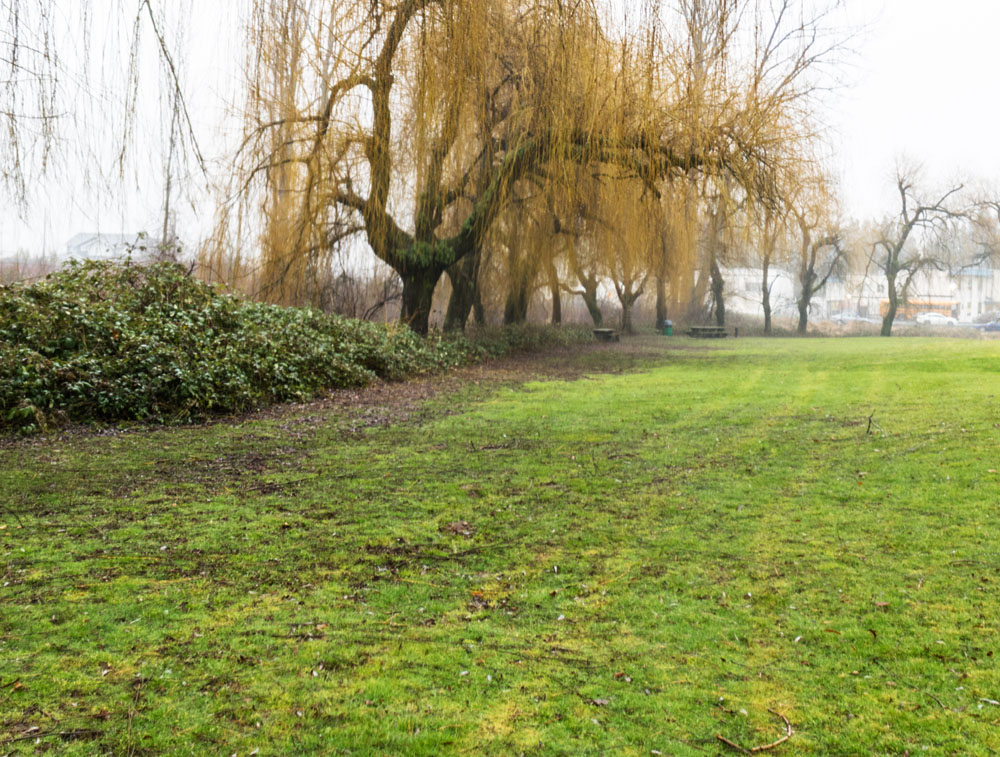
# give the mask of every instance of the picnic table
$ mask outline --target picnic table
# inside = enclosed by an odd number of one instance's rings
[[[689,326],[688,335],[695,338],[723,338],[727,336],[726,328],[721,326]]]
[[[615,342],[619,341],[620,336],[614,329],[606,328],[596,328],[592,330],[594,335],[598,341],[609,342]]]

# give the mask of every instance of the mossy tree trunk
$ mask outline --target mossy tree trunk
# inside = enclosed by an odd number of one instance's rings
[[[434,292],[437,284],[441,276],[442,270],[434,268],[422,268],[412,272],[403,279],[402,306],[401,320],[417,333],[424,334],[428,332]]]
[[[470,314],[476,303],[479,292],[478,272],[482,255],[481,248],[477,247],[473,252],[448,268],[447,273],[452,289],[445,316],[444,327],[445,332],[457,332],[464,331]]]

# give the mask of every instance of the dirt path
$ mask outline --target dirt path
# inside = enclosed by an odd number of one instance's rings
[[[596,343],[556,349],[543,353],[525,353],[493,359],[445,373],[415,377],[399,382],[378,381],[363,388],[336,390],[324,398],[307,404],[278,406],[256,413],[251,417],[272,418],[288,415],[317,414],[328,417],[331,413],[350,419],[354,431],[365,427],[386,426],[408,422],[430,401],[442,395],[457,394],[472,384],[478,387],[517,386],[531,381],[548,380],[573,381],[590,374],[607,373],[628,373],[667,359],[670,353],[704,349],[677,342],[665,341],[663,337],[642,335],[611,344]]]
[[[310,427],[337,421],[343,423],[346,435],[355,435],[368,428],[389,426],[408,422],[420,416],[428,402],[443,395],[458,394],[471,384],[480,387],[512,386],[538,380],[575,380],[589,374],[630,372],[666,359],[672,353],[705,349],[655,335],[640,335],[609,344],[595,343],[502,357],[438,374],[419,376],[396,382],[377,381],[365,387],[335,390],[311,402],[276,405],[246,414],[221,417],[188,428],[220,424],[240,424],[256,420],[276,420],[294,436],[301,436]],[[124,428],[78,425],[65,428],[55,433],[24,438],[0,436],[0,450],[30,447],[45,448],[54,442],[91,437],[109,437],[144,433],[164,427],[138,425]]]

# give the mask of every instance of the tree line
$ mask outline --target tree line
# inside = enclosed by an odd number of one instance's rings
[[[462,329],[488,286],[504,288],[504,322],[522,321],[537,280],[545,281],[557,319],[561,296],[579,292],[595,317],[598,282],[611,281],[627,320],[632,304],[648,288],[655,288],[660,316],[697,296],[694,270],[707,232],[714,271],[733,232],[735,216],[764,215],[782,206],[781,189],[815,161],[812,107],[822,63],[837,50],[820,16],[804,17],[799,2],[759,3],[752,0],[683,0],[666,7],[657,2],[642,2],[628,21],[617,25],[591,0],[409,0],[405,2],[256,0],[249,27],[253,55],[231,205],[224,207],[214,250],[217,267],[250,216],[251,243],[260,243],[263,265],[259,292],[271,301],[297,303],[316,297],[315,283],[336,250],[362,243],[397,274],[402,284],[401,318],[418,332],[426,332],[435,287],[446,276],[452,289],[444,326]]]
[[[897,172],[899,213],[859,233],[852,232],[838,209],[838,192],[826,169],[819,107],[844,48],[845,32],[834,24],[836,6],[781,0],[647,0],[626,4],[624,17],[601,0],[248,0],[244,19],[246,55],[244,87],[236,103],[241,133],[221,171],[216,230],[198,251],[204,274],[269,302],[330,308],[345,296],[344,279],[332,275],[335,260],[357,265],[372,255],[393,274],[380,280],[383,301],[398,292],[401,319],[420,334],[428,331],[434,292],[447,281],[446,331],[485,320],[484,301],[499,303],[505,324],[524,321],[534,292],[544,290],[557,323],[566,297],[581,297],[596,324],[602,321],[599,292],[612,290],[622,310],[622,328],[630,331],[633,306],[640,297],[655,298],[657,327],[670,317],[726,317],[726,269],[749,264],[761,270],[760,295],[767,333],[772,330],[771,271],[776,265],[796,269],[798,331],[806,332],[813,298],[834,275],[862,268],[887,282],[886,335],[916,275],[930,268],[973,263],[950,260],[945,239],[974,236],[977,261],[993,255],[998,204],[970,198],[956,185],[932,197],[909,168]],[[7,193],[23,197],[30,159],[43,162],[55,139],[59,66],[49,40],[52,0],[0,0],[14,26],[4,49],[13,103],[0,150]],[[183,96],[180,58],[173,54],[160,10],[146,0],[134,12],[133,56],[145,23],[161,59],[171,116],[169,166],[186,155],[205,166]],[[163,220],[163,244],[170,229],[171,175],[168,169]],[[18,110],[27,97],[38,104],[34,112]],[[128,87],[138,88],[138,75],[129,69]]]

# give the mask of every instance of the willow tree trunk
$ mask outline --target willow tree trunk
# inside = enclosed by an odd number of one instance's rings
[[[485,308],[482,299],[482,289],[477,285],[474,291],[473,314],[474,321],[477,327],[482,327],[486,325],[486,319]]]
[[[551,325],[560,325],[562,320],[560,283],[557,269],[551,261],[548,261],[546,268],[552,306],[551,321]]]
[[[584,283],[584,289],[580,294],[596,327],[601,327],[603,324],[603,315],[598,304],[596,283],[593,287],[589,287]]]
[[[508,290],[505,304],[503,321],[504,325],[511,325],[523,323],[527,320],[527,314],[530,301],[532,281],[529,276],[523,273],[512,277]]]
[[[764,334],[768,336],[772,335],[772,311],[770,301],[770,290],[764,285],[762,293],[762,303],[764,315]]]
[[[725,283],[719,266],[717,261],[714,258],[711,263],[711,288],[716,324],[721,327],[725,326],[725,314],[724,287]]]
[[[812,297],[818,288],[813,287],[817,277],[814,271],[811,267],[806,267],[800,272],[801,286],[801,290],[797,305],[798,305],[799,317],[797,332],[801,336],[807,334],[808,316]]]
[[[768,284],[769,272],[769,261],[765,259],[763,265],[763,270],[761,286],[762,286],[762,305],[764,316],[764,334],[769,337],[772,333],[772,313],[770,299],[770,288]]]
[[[656,277],[656,327],[657,331],[663,331],[667,317],[667,302],[666,277],[662,275]]]
[[[444,270],[436,267],[414,269],[399,273],[403,282],[401,321],[407,324],[412,330],[421,335],[426,335],[428,331],[434,291],[443,271]]]
[[[626,334],[634,334],[632,311],[635,303],[641,293],[631,294],[627,293],[620,299],[622,306],[621,331]]]
[[[687,312],[688,320],[695,322],[705,316],[705,302],[709,287],[711,276],[699,274],[693,282],[693,287],[690,293],[690,298],[688,301]]]
[[[447,269],[447,274],[452,286],[452,290],[445,316],[444,328],[445,332],[455,332],[464,331],[470,314],[476,302],[478,294],[478,273],[480,254],[478,247],[474,252],[466,256],[460,261]]]

